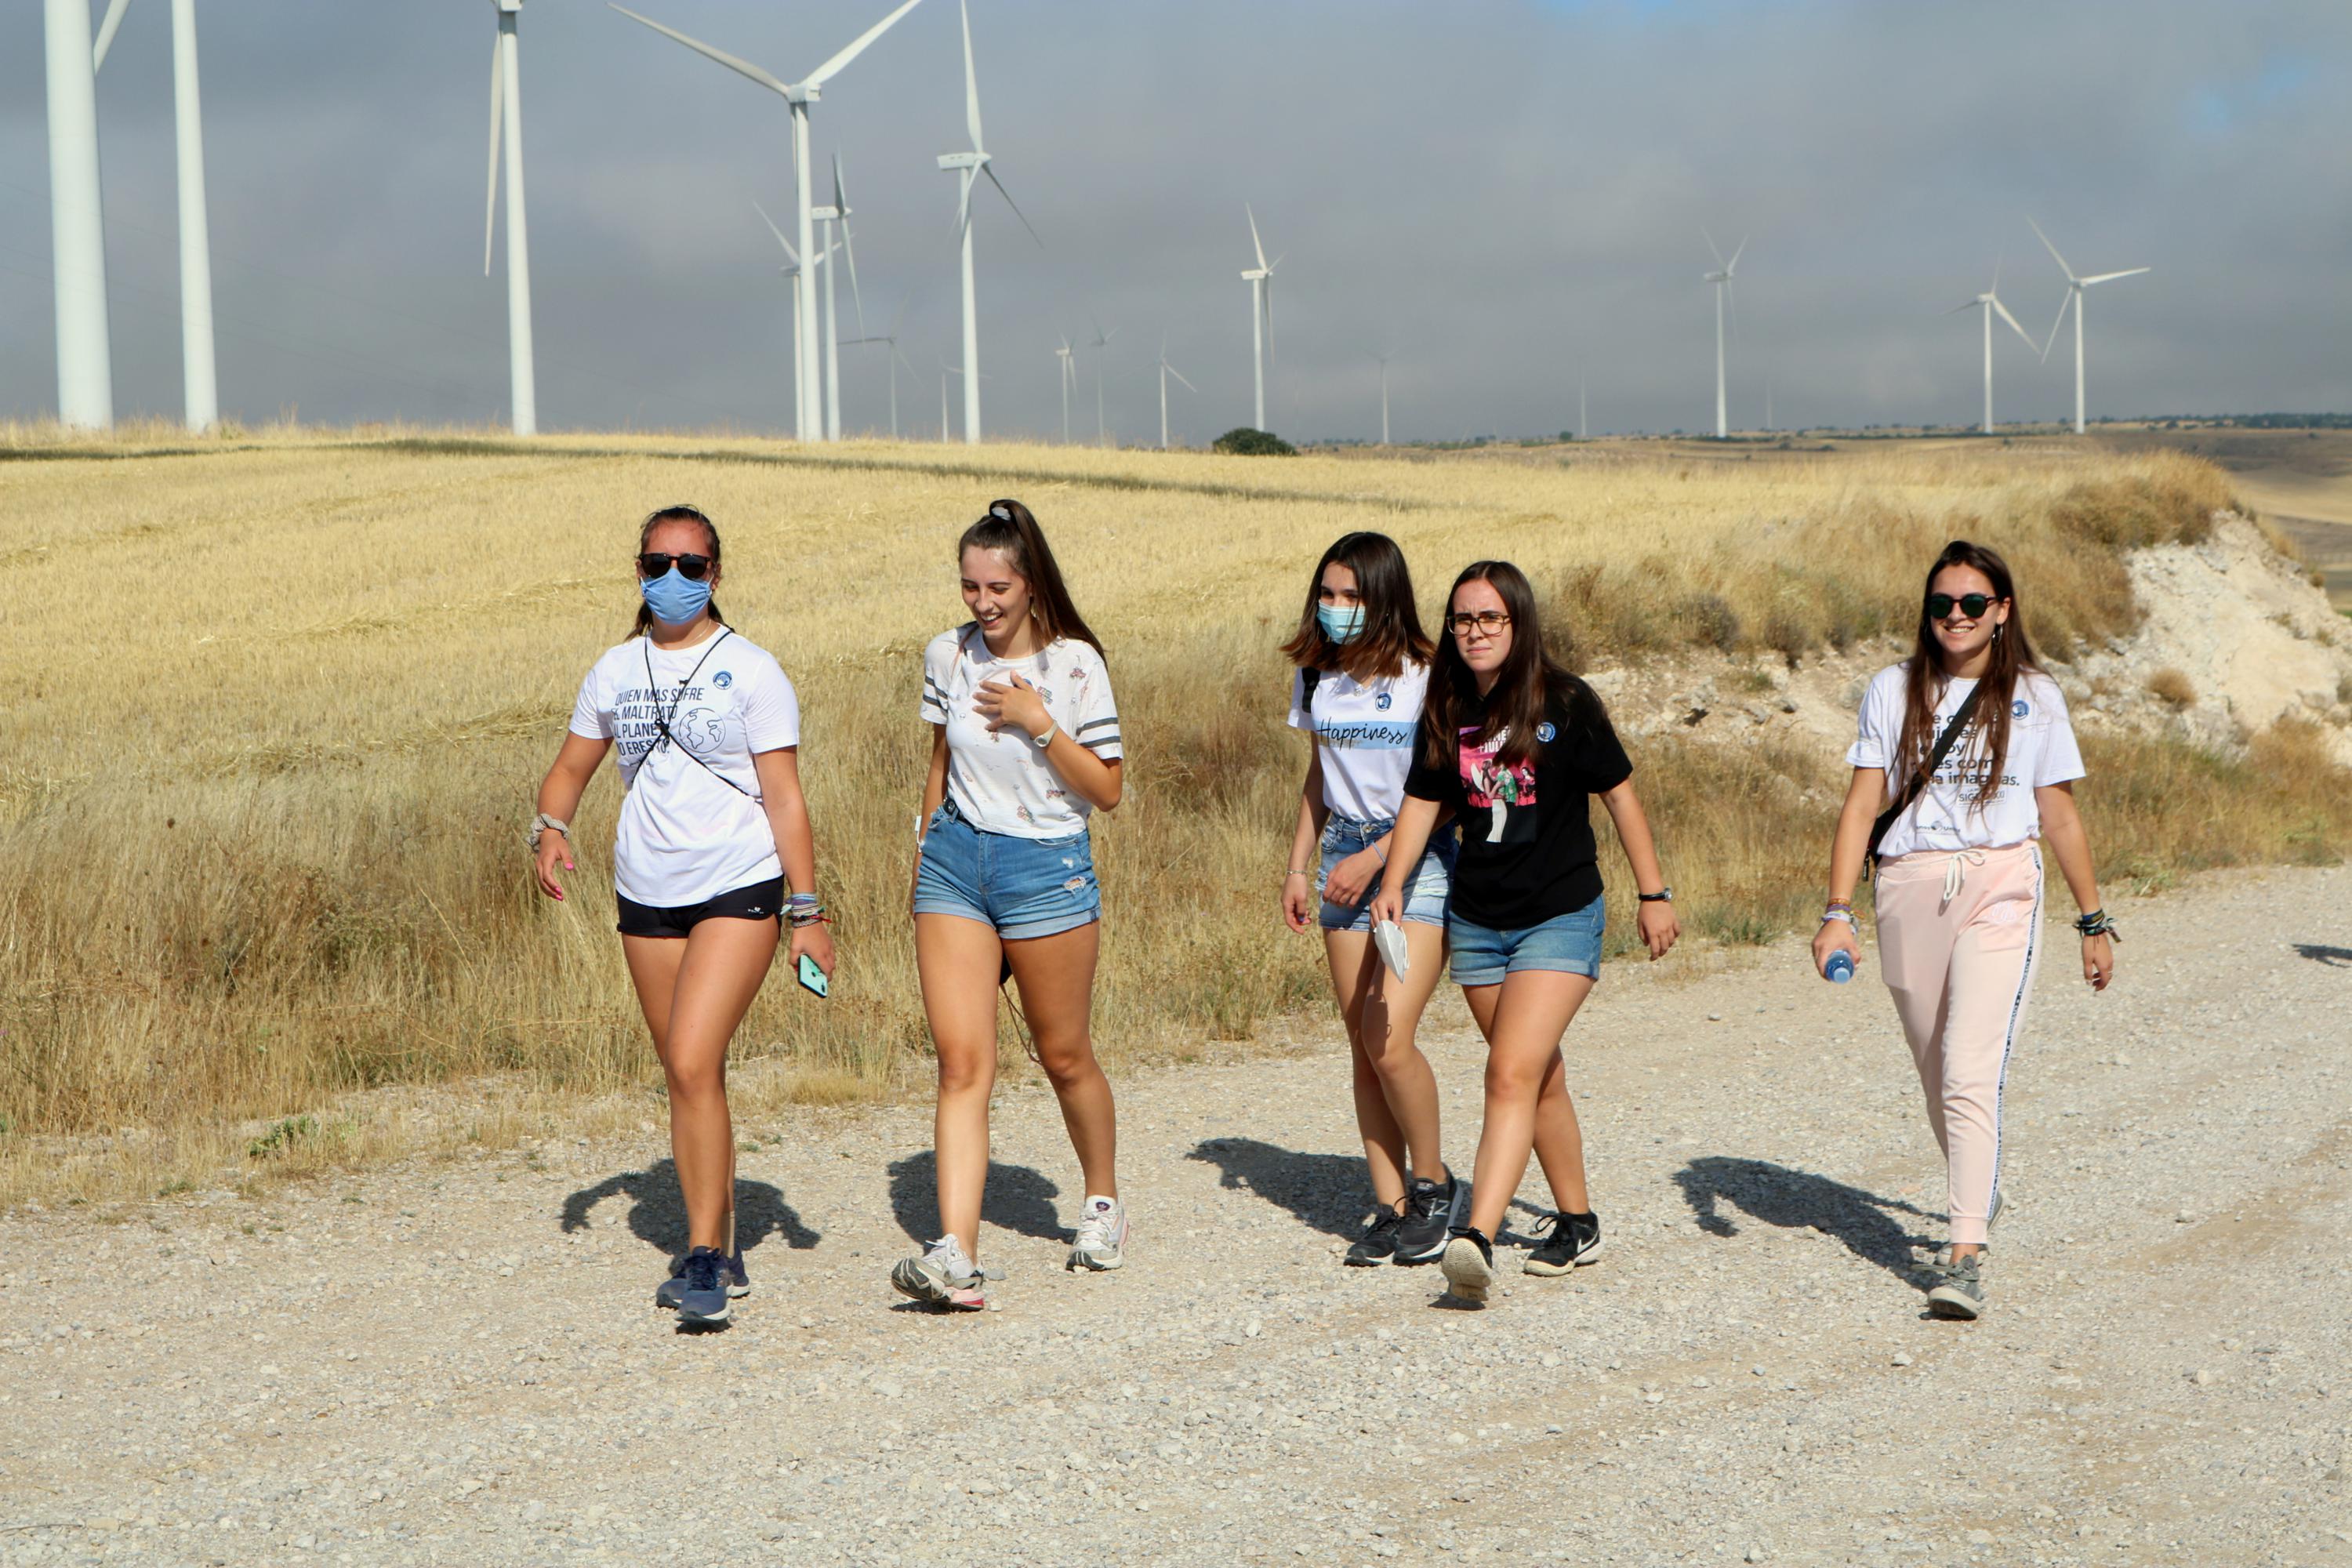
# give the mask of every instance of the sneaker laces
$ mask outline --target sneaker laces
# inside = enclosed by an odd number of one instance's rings
[[[1549,1242],[1581,1243],[1583,1232],[1573,1218],[1562,1211],[1556,1210],[1538,1217],[1533,1226],[1534,1233]]]
[[[719,1288],[721,1271],[727,1259],[714,1250],[701,1249],[689,1253],[683,1274],[686,1290],[689,1292],[705,1292]]]
[[[1095,1207],[1090,1205],[1082,1215],[1076,1231],[1074,1245],[1079,1249],[1109,1245],[1112,1219],[1117,1212],[1115,1207]]]
[[[1426,1185],[1417,1185],[1409,1201],[1415,1218],[1426,1220],[1451,1205],[1456,1190],[1452,1183],[1444,1184],[1430,1184]]]
[[[979,1270],[963,1252],[959,1239],[951,1234],[935,1240],[926,1250],[925,1259],[938,1262],[951,1281],[963,1282],[978,1278]]]
[[[1362,1230],[1364,1237],[1369,1239],[1396,1229],[1405,1222],[1408,1214],[1393,1207],[1378,1206]]]

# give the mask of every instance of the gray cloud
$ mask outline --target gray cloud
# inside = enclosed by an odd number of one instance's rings
[[[1246,199],[1280,251],[1274,424],[1307,437],[1377,434],[1376,348],[1393,348],[1392,398],[1400,438],[1549,432],[1573,424],[1578,374],[1589,376],[1595,429],[1704,427],[1712,420],[1712,319],[1702,225],[1726,247],[1748,234],[1733,360],[1734,422],[1758,422],[1768,374],[1780,424],[1970,419],[1979,396],[1975,319],[1937,313],[1981,289],[2003,258],[2002,293],[2036,336],[2049,330],[2062,282],[2022,217],[2034,213],[2080,269],[2158,268],[2090,296],[2094,413],[2352,407],[2352,11],[2331,0],[1897,6],[1872,4],[1585,5],[979,0],[973,20],[989,138],[1001,174],[1048,243],[1037,247],[992,198],[979,208],[983,364],[991,433],[1057,432],[1056,334],[1082,335],[1091,310],[1120,333],[1100,366],[1116,433],[1156,437],[1158,342],[1202,390],[1173,393],[1178,437],[1199,440],[1249,417]],[[457,0],[331,7],[285,0],[201,0],[223,405],[243,418],[494,420],[504,413],[504,283],[479,275],[490,8]],[[541,420],[550,427],[789,425],[786,296],[751,199],[789,205],[788,123],[782,101],[587,0],[530,0],[521,31]],[[928,0],[837,80],[815,112],[820,158],[840,149],[853,183],[868,327],[905,311],[902,416],[936,427],[940,357],[957,354],[952,181],[931,159],[962,143],[958,31],[949,0]],[[135,3],[100,87],[118,409],[174,414],[178,377],[168,19],[161,3]],[[0,412],[29,417],[54,403],[45,129],[37,10],[14,7],[0,48]],[[882,12],[881,1],[645,0],[649,13],[789,76],[801,75]],[[2071,405],[2064,344],[2042,366],[2015,341],[1996,345],[2000,414],[2048,419]],[[851,350],[843,372],[847,424],[886,423],[881,355]],[[1092,430],[1096,359],[1085,359],[1079,426]]]

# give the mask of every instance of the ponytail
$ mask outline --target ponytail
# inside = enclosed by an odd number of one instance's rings
[[[966,549],[1003,550],[1013,570],[1029,584],[1033,613],[1047,643],[1068,638],[1085,642],[1101,653],[1101,643],[1076,610],[1047,542],[1030,510],[1016,500],[1003,499],[990,503],[986,515],[965,530],[958,544],[958,560]]]

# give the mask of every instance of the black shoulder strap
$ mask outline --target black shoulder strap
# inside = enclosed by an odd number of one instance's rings
[[[1924,768],[1906,778],[1897,799],[1874,820],[1866,849],[1865,869],[1875,864],[1878,847],[1895,820],[1913,805],[1943,763],[1969,721],[1987,683],[1980,679],[1958,707],[1936,740]]]
[[[1301,710],[1311,719],[1313,700],[1318,683],[1323,672],[1318,668],[1310,666],[1301,668],[1302,690]]]

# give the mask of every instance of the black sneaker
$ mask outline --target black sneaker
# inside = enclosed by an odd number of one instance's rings
[[[1549,1235],[1528,1255],[1523,1267],[1526,1274],[1549,1277],[1562,1275],[1596,1260],[1603,1247],[1597,1217],[1594,1214],[1573,1215],[1557,1212],[1538,1221],[1538,1226],[1549,1226]]]
[[[1496,1277],[1491,1240],[1474,1227],[1454,1228],[1443,1256],[1441,1267],[1448,1284],[1448,1293],[1463,1302],[1483,1306]]]
[[[1444,1252],[1458,1210],[1466,1211],[1466,1186],[1449,1172],[1444,1183],[1416,1176],[1406,1197],[1406,1212],[1397,1230],[1394,1261],[1400,1264],[1417,1264],[1436,1260]]]
[[[681,1257],[674,1260],[670,1277],[657,1288],[655,1300],[657,1307],[674,1309],[678,1308],[683,1291],[687,1259]],[[721,1264],[728,1294],[730,1298],[739,1298],[748,1294],[751,1289],[740,1247]]]
[[[678,1302],[680,1325],[714,1325],[725,1323],[731,1315],[727,1279],[728,1258],[715,1248],[692,1248],[686,1260]]]
[[[1394,1208],[1376,1208],[1369,1217],[1360,1237],[1346,1252],[1344,1262],[1352,1267],[1379,1266],[1391,1261],[1398,1250],[1398,1233],[1411,1210],[1408,1203],[1402,1199]]]

